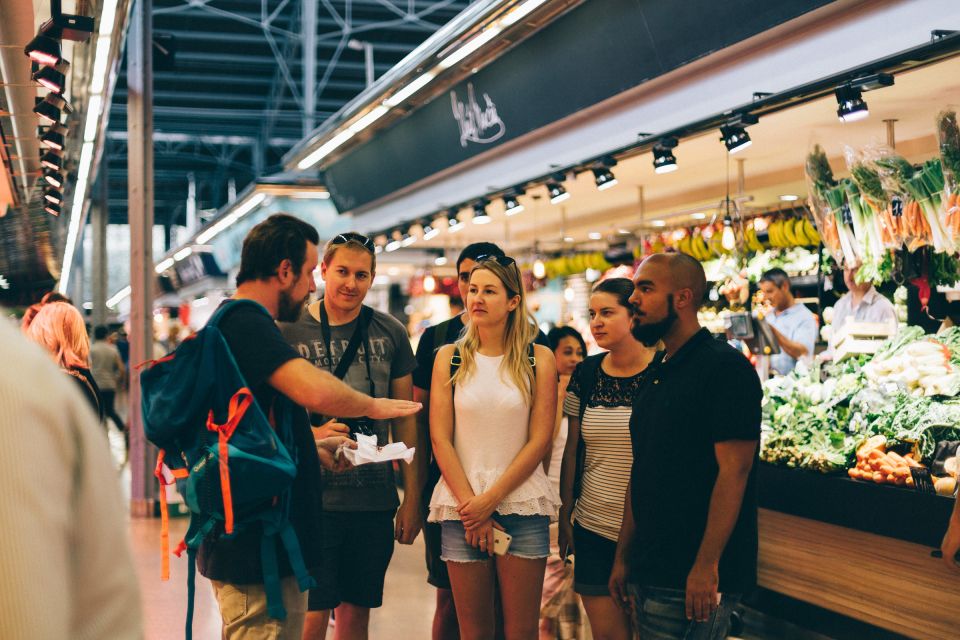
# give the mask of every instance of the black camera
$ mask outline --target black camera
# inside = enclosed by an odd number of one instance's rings
[[[355,440],[357,435],[360,434],[367,436],[372,436],[376,435],[375,424],[374,420],[367,417],[358,417],[356,418],[340,418],[338,421],[348,426],[350,430],[349,437]]]

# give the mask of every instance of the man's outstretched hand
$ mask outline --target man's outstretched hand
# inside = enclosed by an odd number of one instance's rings
[[[411,415],[416,414],[422,407],[422,403],[406,400],[402,400],[386,398],[376,398],[373,401],[371,410],[368,417],[375,420],[382,420]]]

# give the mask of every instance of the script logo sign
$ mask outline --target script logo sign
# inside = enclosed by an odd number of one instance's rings
[[[473,84],[468,82],[467,89],[467,98],[465,103],[459,100],[455,90],[450,93],[453,114],[458,124],[460,133],[460,143],[462,147],[467,147],[468,143],[489,144],[499,140],[506,132],[505,125],[498,114],[496,105],[487,93],[483,93],[482,98],[485,105],[481,106],[477,101]]]

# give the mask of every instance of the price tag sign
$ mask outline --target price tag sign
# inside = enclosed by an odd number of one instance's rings
[[[898,196],[894,196],[891,200],[891,208],[892,216],[897,217],[902,217],[903,213],[904,205],[902,198]]]

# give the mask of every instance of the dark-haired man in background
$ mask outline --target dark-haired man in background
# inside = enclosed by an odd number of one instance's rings
[[[756,474],[762,394],[759,380],[747,358],[724,342],[718,341],[699,325],[697,314],[706,290],[706,278],[699,262],[683,254],[656,254],[643,261],[634,278],[634,336],[646,345],[664,344],[664,354],[660,362],[652,364],[636,397],[630,424],[634,463],[624,508],[623,522],[609,588],[616,602],[633,614],[641,638],[720,640],[726,637],[730,616],[740,597],[755,586],[757,569],[757,507]],[[678,481],[675,470],[680,463],[689,471]]]
[[[235,298],[257,301],[262,308],[244,305],[227,311],[218,325],[244,378],[264,412],[291,402],[312,412],[351,417],[368,416],[377,420],[414,414],[421,406],[411,401],[372,398],[349,387],[327,371],[315,368],[285,341],[274,321],[296,321],[309,295],[316,290],[314,274],[318,264],[319,233],[310,225],[287,214],[274,214],[254,227],[244,240]],[[229,538],[210,536],[202,543],[197,559],[198,570],[213,583],[223,622],[223,639],[232,640],[255,637],[301,640],[308,596],[300,591],[283,548],[277,548],[286,620],[275,620],[268,616],[261,561],[261,531],[254,526]],[[305,410],[293,411],[297,472],[292,488],[289,517],[300,544],[306,567],[313,572],[320,568],[321,536],[320,463],[331,469],[338,468],[333,451],[349,440],[343,436],[315,439]]]
[[[765,318],[780,346],[781,353],[770,357],[770,365],[774,372],[781,375],[787,375],[795,368],[798,361],[802,359],[809,362],[813,359],[818,332],[816,316],[801,303],[797,302],[792,292],[788,275],[783,269],[773,268],[761,275],[759,286],[765,299],[773,309]]]

